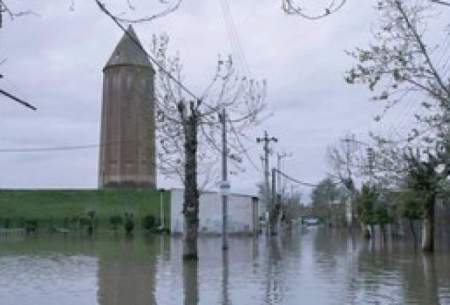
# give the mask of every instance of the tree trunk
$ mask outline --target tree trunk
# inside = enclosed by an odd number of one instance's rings
[[[414,227],[414,223],[412,219],[410,217],[408,220],[410,230],[413,238],[414,246],[415,250],[417,247],[417,237],[416,232]]]
[[[270,235],[277,235],[278,231],[279,220],[281,209],[281,204],[277,201],[271,211],[269,215],[270,229]]]
[[[197,305],[199,302],[199,290],[198,275],[199,261],[190,261],[184,263],[182,272],[183,278],[184,305]]]
[[[362,225],[363,237],[366,239],[371,239],[371,233],[369,229],[369,225],[363,224]]]
[[[189,115],[184,124],[185,142],[184,148],[185,150],[185,180],[184,201],[183,210],[185,227],[184,231],[183,258],[185,260],[198,260],[197,247],[197,240],[199,220],[198,218],[199,212],[199,195],[197,183],[197,129],[198,125],[196,113],[194,112]]]
[[[425,252],[434,252],[434,226],[435,210],[434,212],[435,206],[435,198],[436,197],[432,196],[425,205],[424,209],[422,229],[422,250]]]
[[[380,226],[381,240],[383,244],[386,243],[386,229],[385,224],[380,224]]]

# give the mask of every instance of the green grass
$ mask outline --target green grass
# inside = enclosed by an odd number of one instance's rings
[[[110,216],[119,215],[123,216],[127,212],[133,214],[139,223],[148,214],[160,219],[160,194],[158,190],[148,189],[137,190],[127,189],[111,189],[109,190],[4,190],[0,191],[0,227],[3,226],[5,219],[10,219],[12,226],[17,226],[22,220],[36,220],[40,223],[49,223],[60,224],[64,222],[64,219],[69,218],[86,216],[87,212],[93,210],[96,212],[96,216],[101,224],[108,224]],[[166,225],[170,223],[170,193],[165,191],[163,201]]]

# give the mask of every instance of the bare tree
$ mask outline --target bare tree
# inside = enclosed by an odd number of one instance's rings
[[[311,0],[282,0],[282,8],[285,13],[289,15],[296,15],[304,18],[310,20],[316,20],[321,19],[339,11],[342,7],[346,4],[347,0],[323,0],[318,3],[315,1],[307,2]],[[309,5],[310,7],[313,2],[316,6],[319,5],[322,7],[316,12],[307,9]]]
[[[324,0],[320,1],[306,0],[282,0],[282,8],[285,13],[289,15],[296,15],[309,20],[316,20],[321,19],[337,12],[343,8],[347,2],[347,0]],[[423,0],[432,4],[445,6],[450,7],[450,2],[441,0]],[[313,4],[321,6],[318,10],[314,11],[309,8]]]
[[[181,88],[180,84],[184,79],[182,73],[183,69],[179,55],[171,56],[168,53],[169,38],[166,34],[159,37],[154,37],[152,51],[159,67],[157,75],[156,87],[157,103],[157,135],[160,147],[158,158],[164,174],[169,175],[175,174],[181,177],[185,187],[183,211],[185,219],[184,252],[182,256],[186,259],[197,259],[197,236],[198,228],[199,196],[198,175],[203,169],[214,168],[215,159],[221,151],[220,140],[221,135],[218,114],[224,107],[227,111],[228,119],[229,146],[227,155],[239,170],[240,156],[245,150],[242,140],[246,130],[259,123],[259,115],[265,106],[265,82],[260,82],[236,75],[231,57],[219,60],[214,76],[201,97],[195,98]]]
[[[183,0],[153,0],[149,1],[129,0],[116,1],[98,0],[93,0],[101,7],[108,7],[108,11],[120,22],[131,24],[150,22],[154,20],[168,15],[176,11],[180,6]],[[71,9],[75,6],[75,0],[71,0]]]
[[[358,142],[353,134],[348,134],[345,138],[341,140],[333,146],[328,146],[326,157],[330,171],[329,175],[339,181],[345,189],[348,195],[347,199],[348,208],[347,212],[350,213],[350,219],[347,220],[348,222],[349,229],[352,230],[354,224],[357,219],[357,212],[356,201],[358,194],[358,192],[355,179],[357,175],[363,175],[364,171],[362,166],[364,158],[361,155],[360,149],[361,143]],[[362,229],[366,229],[364,225]]]
[[[4,0],[0,0],[0,28],[2,28],[3,22],[3,14],[5,14],[10,17],[11,20],[15,19],[14,18],[26,15],[36,15],[36,13],[31,10],[28,9],[24,10],[20,10],[18,11],[14,9],[9,7],[8,2],[9,1]]]
[[[359,146],[355,137],[355,135],[348,135],[333,146],[328,147],[326,156],[327,162],[331,171],[329,174],[332,178],[337,178],[344,187],[352,194],[356,191],[355,181],[355,172],[359,170],[360,165]]]

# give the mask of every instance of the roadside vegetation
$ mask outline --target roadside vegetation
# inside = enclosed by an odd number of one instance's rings
[[[0,228],[23,228],[28,232],[53,230],[62,231],[81,231],[92,232],[96,230],[107,231],[125,231],[130,232],[139,229],[156,231],[160,224],[160,193],[156,190],[133,190],[120,189],[116,190],[68,190],[0,191]],[[166,224],[170,223],[170,192],[165,192],[163,196],[163,206]]]

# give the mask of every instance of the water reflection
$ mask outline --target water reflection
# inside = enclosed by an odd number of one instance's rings
[[[222,305],[231,305],[231,302],[229,296],[229,255],[228,251],[222,251]]]
[[[160,245],[154,240],[143,244],[135,242],[134,239],[127,238],[122,240],[117,240],[114,249],[100,248],[97,254],[98,258],[98,303],[101,305],[121,305],[125,304],[146,305],[157,305],[154,292],[156,268],[156,256],[147,254],[154,252],[160,252],[156,248]]]
[[[199,298],[198,275],[198,261],[191,261],[183,264],[183,281],[184,303],[186,305],[197,305],[199,302]]]
[[[229,304],[316,304],[320,305],[347,304],[450,304],[450,259],[447,252],[439,252],[432,256],[426,256],[414,251],[413,244],[395,241],[369,242],[356,236],[348,236],[347,232],[321,228],[302,229],[298,228],[286,234],[271,238],[260,236],[256,238],[230,238],[230,251],[221,251],[221,238],[207,238],[199,240],[200,261],[186,264],[181,262],[182,239],[156,236],[136,236],[132,239],[109,236],[98,236],[92,239],[84,239],[80,237],[43,236],[33,239],[0,241],[0,304],[16,305],[29,304],[97,304],[102,305],[127,304],[131,305],[176,304],[196,305]]]

